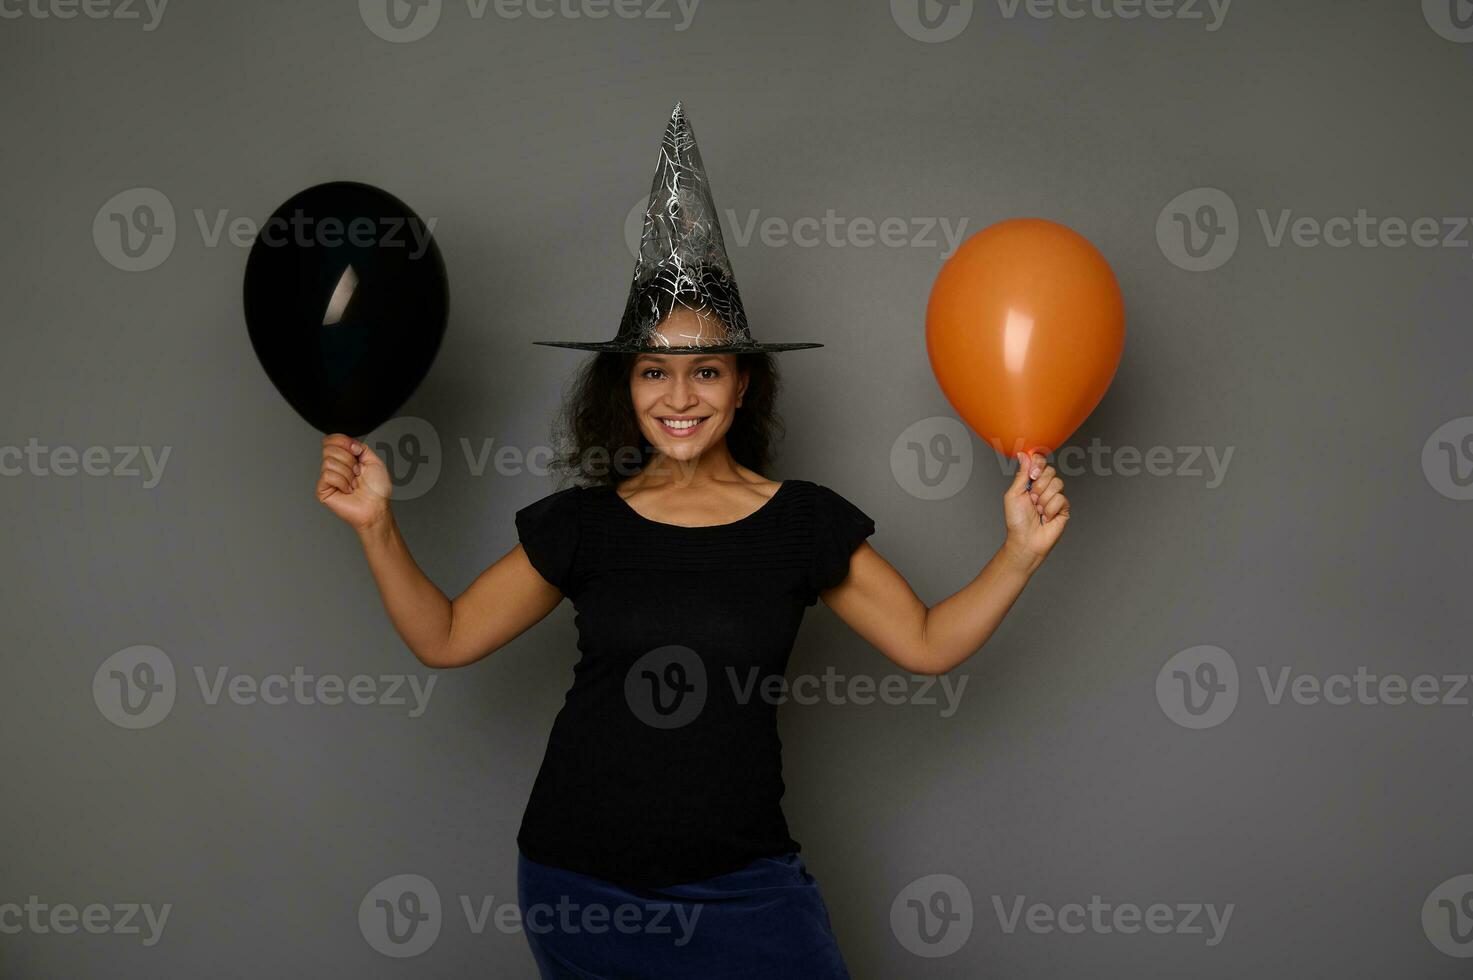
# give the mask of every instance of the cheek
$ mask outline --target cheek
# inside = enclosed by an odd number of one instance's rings
[[[637,383],[631,386],[630,394],[632,407],[637,415],[643,415],[658,398],[658,394],[650,385],[641,385]]]
[[[730,413],[735,410],[737,402],[736,389],[734,385],[723,385],[710,392],[708,399],[713,405],[725,413]]]

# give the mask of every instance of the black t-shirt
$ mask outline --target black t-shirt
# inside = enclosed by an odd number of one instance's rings
[[[527,505],[514,515],[519,539],[533,567],[574,603],[580,660],[554,726],[516,838],[522,853],[534,861],[634,886],[657,887],[720,875],[760,858],[798,850],[779,804],[784,791],[773,684],[763,680],[783,676],[804,610],[847,575],[850,555],[875,528],[868,516],[827,486],[790,478],[754,513],[733,523],[685,528],[640,516],[612,487],[568,487]]]

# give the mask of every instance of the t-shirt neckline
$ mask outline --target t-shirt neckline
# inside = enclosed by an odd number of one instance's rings
[[[761,505],[751,513],[734,521],[719,524],[688,526],[653,520],[639,513],[617,492],[617,487],[610,485],[608,489],[619,507],[639,521],[653,526],[681,531],[700,531],[721,529],[735,527],[752,521],[774,504],[793,480],[789,479],[781,482],[772,495]]]

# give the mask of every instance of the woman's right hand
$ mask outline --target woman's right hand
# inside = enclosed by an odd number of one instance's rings
[[[382,461],[366,444],[338,432],[324,437],[321,473],[316,488],[316,498],[337,516],[360,532],[388,518],[392,482]]]

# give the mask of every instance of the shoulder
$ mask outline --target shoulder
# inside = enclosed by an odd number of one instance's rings
[[[797,478],[793,478],[783,482],[794,485],[795,490],[795,496],[804,496],[818,506],[830,508],[846,505],[853,506],[849,499],[839,492],[828,485],[809,480]]]
[[[867,513],[841,493],[829,486],[811,481],[801,481],[804,493],[809,502],[808,513],[813,545],[811,568],[811,586],[815,593],[836,586],[847,576],[851,555],[877,528]]]
[[[585,493],[584,487],[572,486],[548,494],[516,510],[514,522],[519,541],[530,563],[543,578],[566,595],[575,595],[579,583],[577,558],[581,533],[579,516],[580,502]]]
[[[540,523],[551,520],[565,519],[576,516],[581,500],[590,488],[578,485],[574,485],[550,493],[525,505],[514,513],[517,525]]]
[[[563,503],[573,503],[592,488],[581,485],[574,485],[550,492],[534,501],[529,506],[550,502]]]
[[[785,488],[792,487],[791,499],[799,504],[807,519],[820,528],[869,529],[867,533],[873,533],[873,522],[866,512],[848,497],[828,485],[809,480],[796,478],[785,481]]]

